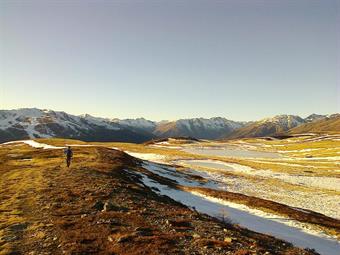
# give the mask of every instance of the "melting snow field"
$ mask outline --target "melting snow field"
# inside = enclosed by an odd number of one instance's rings
[[[144,168],[153,173],[174,181],[183,186],[192,187],[202,187],[220,190],[224,190],[276,201],[291,206],[314,211],[336,218],[340,218],[340,198],[339,194],[340,188],[340,179],[333,177],[320,177],[302,174],[297,175],[284,172],[278,172],[256,169],[243,165],[215,160],[206,160],[180,159],[154,153],[126,152],[132,156],[144,160],[143,164]],[[228,218],[244,227],[255,231],[272,235],[290,242],[300,247],[312,248],[322,254],[329,255],[339,255],[340,243],[334,238],[329,236],[310,225],[276,215],[267,213],[257,209],[208,196],[195,192],[188,192],[170,188],[151,179],[147,175],[140,174],[145,185],[153,189],[158,193],[169,197],[201,212],[219,218],[226,212]],[[199,151],[192,152],[201,154],[206,151],[204,155],[246,157],[250,157],[252,161],[256,158],[268,158],[278,160],[282,156],[277,153],[271,153],[251,151],[240,148],[236,150],[228,148],[218,149],[199,147]],[[24,140],[5,143],[0,145],[24,143],[35,148],[46,149],[61,149],[66,148],[41,143],[31,140]],[[266,183],[266,179],[288,184],[285,186],[275,185]],[[180,171],[174,166],[161,165],[168,162],[186,167]],[[72,145],[72,147],[81,146],[94,146],[92,145]],[[287,189],[287,185],[294,187],[302,187],[298,188]],[[198,175],[204,179],[191,178]],[[285,156],[285,160],[294,160]],[[167,146],[166,142],[159,146]],[[315,158],[307,160],[318,160]]]
[[[189,192],[173,189],[159,183],[142,174],[144,184],[152,188],[156,188],[161,195],[166,195],[177,201],[178,201],[201,212],[221,219],[226,212],[228,218],[246,228],[262,233],[266,233],[293,243],[300,247],[307,248],[305,247],[313,248],[323,254],[338,254],[337,252],[340,247],[340,243],[334,238],[329,236],[307,224],[269,213],[240,204],[235,203],[204,195],[197,192]],[[143,166],[151,172],[158,175],[172,180],[183,186],[196,187],[202,186],[207,188],[220,189],[220,183],[211,180],[203,183],[191,180],[186,173],[178,172],[175,167],[170,167],[149,162],[144,162]],[[191,174],[196,174],[199,172],[192,169]]]
[[[50,149],[62,149],[67,147],[62,147],[54,146],[42,143],[39,143],[33,140],[23,140],[21,141],[17,141],[2,143],[1,145],[15,144],[19,143],[23,143],[35,148]]]
[[[181,164],[193,166],[199,166],[222,170],[232,171],[254,176],[262,176],[260,177],[279,179],[286,182],[299,185],[310,187],[310,186],[332,190],[340,191],[340,178],[330,177],[324,177],[301,175],[295,175],[283,173],[274,172],[269,170],[259,170],[249,167],[238,164],[230,163],[226,163],[221,161],[207,160],[182,160],[177,162]]]
[[[279,173],[266,170],[258,170],[237,164],[210,160],[183,160],[175,162],[195,170],[196,174],[213,181],[220,183],[220,188],[229,191],[258,197],[275,201],[286,204],[290,206],[302,208],[310,210],[324,214],[328,216],[340,219],[340,196],[329,192],[325,192],[325,190],[332,190],[339,191],[340,187],[340,179],[332,177],[319,177],[295,175],[291,175],[284,173]],[[277,179],[281,181],[301,187],[307,187],[309,191],[302,189],[288,189],[279,185],[267,184],[263,178],[270,179]],[[258,179],[249,179],[239,176],[225,175],[224,172],[234,172],[257,178]],[[201,170],[196,167],[201,167],[213,169],[218,171]]]
[[[124,152],[136,158],[138,158],[144,160],[148,160],[154,162],[161,163],[165,161],[166,157],[158,154],[148,153],[139,153],[126,151]]]
[[[340,191],[340,179],[333,177],[319,177],[299,175],[291,175],[287,173],[281,173],[268,170],[259,170],[246,166],[214,160],[177,160],[172,162],[188,168],[188,170],[197,175],[209,180],[213,183],[219,183],[219,189],[243,194],[271,200],[286,204],[290,206],[306,209],[321,213],[331,217],[340,219],[340,195],[332,194],[331,190]],[[167,163],[168,159],[164,156],[156,154],[146,153],[135,153],[127,152],[132,156],[155,163]],[[265,179],[272,179],[285,182],[298,187],[307,187],[309,191],[300,188],[294,189],[288,189],[284,186],[268,184],[263,181]],[[224,175],[223,172],[227,172],[243,174],[256,178],[250,180],[241,176]],[[209,168],[216,171],[208,171]]]
[[[26,144],[34,148],[49,149],[65,149],[67,145],[68,146],[75,147],[92,147],[97,145],[85,144],[66,144],[66,146],[58,146],[54,146],[42,143],[37,142],[33,140],[19,140],[17,141],[7,142],[0,144],[1,145],[18,144],[22,143],[25,144]]]
[[[183,150],[189,153],[197,154],[201,155],[214,156],[237,157],[248,158],[282,158],[281,154],[273,152],[266,152],[251,150],[236,146],[220,146],[216,147],[196,147],[184,148]]]
[[[250,209],[245,206],[209,197],[196,193],[192,193],[170,188],[155,181],[143,174],[140,174],[145,185],[153,189],[159,194],[167,196],[192,208],[194,208],[198,211],[214,217],[220,218],[224,217],[225,211],[230,220],[256,232],[266,233],[290,242],[297,246],[304,248],[312,248],[322,254],[329,255],[339,255],[340,243],[336,240],[321,233],[319,233],[302,228],[299,223],[293,224],[295,222],[278,216],[264,213],[260,211],[257,213],[255,212],[259,210]]]

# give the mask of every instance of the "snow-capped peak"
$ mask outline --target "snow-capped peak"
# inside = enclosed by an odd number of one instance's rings
[[[280,125],[292,126],[296,126],[304,123],[305,122],[301,117],[294,115],[278,115],[270,118],[266,118],[261,120],[260,123],[274,123]]]
[[[45,110],[47,109],[42,110],[35,108],[22,108],[24,109],[10,110],[0,110],[0,130],[19,130],[16,132],[26,132],[29,138],[44,137],[54,137],[58,127],[62,128],[66,130],[70,130],[75,133],[78,133],[78,130],[87,130],[91,129],[93,125],[100,126],[110,129],[115,130],[119,129],[115,123],[111,123],[108,119],[99,118],[88,115],[76,116],[59,111]]]
[[[243,125],[239,122],[237,122],[229,120],[225,118],[219,117],[214,117],[209,119],[203,118],[183,119],[181,119],[177,121],[177,125],[180,125],[185,126],[189,129],[193,128],[194,127],[199,127],[207,129],[223,129],[227,127],[231,129],[235,129],[240,127]]]
[[[119,124],[123,126],[132,128],[139,129],[151,132],[155,129],[156,125],[156,122],[148,120],[144,118],[137,118],[135,119],[112,119],[112,121]]]

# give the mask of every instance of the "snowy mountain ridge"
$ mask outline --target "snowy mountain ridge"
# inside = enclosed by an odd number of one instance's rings
[[[151,134],[140,133],[130,128],[127,128],[107,118],[94,117],[88,114],[78,116],[59,111],[47,110],[42,110],[34,108],[22,108],[24,109],[10,110],[0,110],[0,141],[5,141],[32,138],[40,138],[57,137],[81,139],[91,141],[114,141],[112,140],[122,141],[141,142],[146,141],[153,137]]]
[[[0,110],[0,129],[16,128],[23,127],[29,134],[31,139],[32,138],[39,136],[40,137],[51,137],[55,134],[52,129],[47,129],[43,131],[35,128],[40,125],[46,124],[52,124],[57,125],[74,130],[76,133],[78,129],[85,129],[89,130],[93,125],[100,126],[110,129],[114,130],[118,130],[121,128],[113,123],[112,123],[107,119],[92,116],[87,114],[78,116],[65,113],[66,112],[47,110],[42,110],[34,108],[23,108],[25,109],[11,110]]]
[[[118,119],[116,118],[111,120],[116,123],[117,123],[122,126],[136,128],[151,132],[154,130],[157,125],[157,122],[153,121],[147,120],[145,118],[127,119]]]
[[[189,129],[191,125],[197,126],[201,126],[205,128],[218,129],[222,129],[226,127],[227,126],[231,128],[231,129],[235,129],[239,128],[244,125],[244,122],[240,122],[229,120],[225,118],[219,117],[214,117],[209,119],[205,118],[204,118],[182,119],[178,120],[178,124],[187,126]]]
[[[230,120],[222,117],[181,119],[174,121],[163,121],[159,122],[148,120],[144,118],[129,119],[107,118],[97,117],[87,114],[77,116],[60,111],[32,108],[23,108],[14,110],[0,110],[0,142],[19,139],[30,138],[40,138],[57,137],[104,141],[123,141],[142,142],[154,138],[158,138],[184,136],[194,137],[200,139],[213,139],[262,136],[273,135],[284,132],[292,128],[327,117],[326,115],[312,114],[304,119],[295,115],[279,115],[253,122],[243,122]]]
[[[245,122],[240,122],[229,120],[225,118],[219,117],[215,117],[210,119],[204,118],[181,119],[176,121],[159,123],[155,129],[154,134],[160,137],[184,136],[188,136],[197,138],[202,139],[218,139],[245,125]]]
[[[305,120],[298,116],[294,115],[278,115],[270,118],[266,118],[259,121],[259,123],[263,124],[268,123],[274,123],[278,125],[286,127],[289,129],[296,126],[300,125],[306,122]]]
[[[236,139],[248,137],[255,137],[272,136],[281,135],[285,134],[288,130],[295,128],[309,122],[313,122],[321,119],[324,117],[321,115],[313,114],[304,119],[299,116],[295,115],[287,115],[283,114],[281,115],[277,115],[273,117],[267,118],[257,121],[253,122],[238,129],[231,133],[227,138]]]

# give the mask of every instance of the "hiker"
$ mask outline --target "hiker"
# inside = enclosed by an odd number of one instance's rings
[[[67,150],[66,148],[64,152],[66,156],[66,161],[67,167],[69,167],[71,163],[71,160],[73,156],[73,152],[70,146],[68,146]]]

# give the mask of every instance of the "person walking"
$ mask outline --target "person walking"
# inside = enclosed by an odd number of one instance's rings
[[[68,147],[64,152],[66,156],[66,163],[68,168],[70,167],[72,156],[73,158],[73,152],[70,146],[68,146]]]

